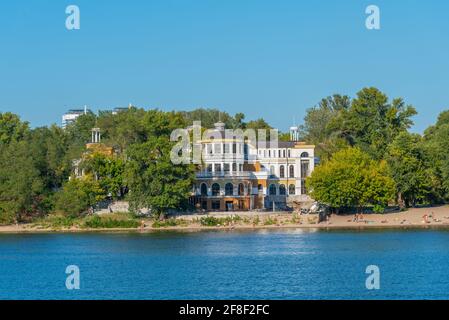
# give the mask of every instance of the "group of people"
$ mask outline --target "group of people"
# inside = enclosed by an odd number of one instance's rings
[[[356,213],[354,216],[353,222],[365,222],[364,220],[363,213]]]

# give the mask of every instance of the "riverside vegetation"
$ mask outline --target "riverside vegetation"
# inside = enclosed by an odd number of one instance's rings
[[[192,165],[171,165],[170,152],[173,145],[169,138],[172,130],[189,126],[193,120],[201,120],[203,127],[211,127],[219,118],[230,128],[270,129],[270,125],[263,119],[246,122],[244,114],[231,115],[214,109],[199,109],[187,112],[167,112],[133,107],[116,114],[111,112],[87,113],[65,129],[55,126],[33,128],[13,113],[0,113],[0,224],[22,223],[26,222],[63,227],[78,226],[86,228],[134,228],[140,225],[139,219],[134,216],[142,206],[151,209],[154,227],[164,227],[185,223],[174,219],[164,219],[169,211],[189,210],[188,201],[196,168]],[[303,140],[316,146],[316,152],[321,162],[307,181],[311,196],[340,212],[350,209],[362,210],[367,207],[382,213],[389,204],[397,204],[403,208],[426,204],[446,203],[449,198],[449,111],[442,112],[434,125],[428,128],[422,135],[409,132],[416,110],[399,98],[391,100],[377,88],[364,88],[353,98],[337,94],[323,99],[315,106],[307,110],[301,130]],[[93,216],[89,214],[102,200],[129,200],[131,214]],[[114,155],[109,155],[86,149],[93,127],[102,128],[102,144],[114,148]],[[209,226],[237,223],[208,217],[200,220],[201,225]],[[86,174],[81,178],[73,178],[73,162],[82,158],[80,165]],[[288,134],[280,134],[280,139],[288,139]],[[263,221],[268,224],[276,224],[276,221]]]

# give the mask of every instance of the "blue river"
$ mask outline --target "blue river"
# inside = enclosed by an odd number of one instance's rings
[[[285,230],[176,232],[131,233],[24,234],[0,234],[0,299],[449,299],[449,230],[322,231]],[[66,267],[73,264],[79,268],[79,290],[69,290],[66,286]],[[366,286],[366,267],[373,264],[379,268],[379,289],[368,290]]]

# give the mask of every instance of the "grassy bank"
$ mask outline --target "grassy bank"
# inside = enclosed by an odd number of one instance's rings
[[[75,217],[60,215],[51,215],[33,222],[33,226],[37,228],[48,229],[67,229],[71,228],[90,229],[126,228],[136,228],[140,226],[140,222],[130,214],[126,213],[113,213],[115,214],[98,215],[81,217]]]

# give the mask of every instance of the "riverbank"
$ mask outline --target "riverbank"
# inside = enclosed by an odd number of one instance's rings
[[[384,228],[393,229],[442,228],[449,228],[449,206],[439,206],[441,207],[413,208],[407,211],[384,214],[366,214],[355,219],[354,215],[332,215],[327,222],[318,223],[316,215],[300,215],[282,212],[235,212],[231,214],[223,212],[214,213],[207,215],[180,215],[161,223],[146,219],[140,220],[141,227],[125,228],[93,228],[76,226],[64,227],[53,227],[46,225],[40,225],[35,223],[27,224],[0,226],[0,233],[23,233],[78,232],[149,232],[165,230],[190,232],[206,230],[247,230],[289,228],[318,229],[380,229]]]

